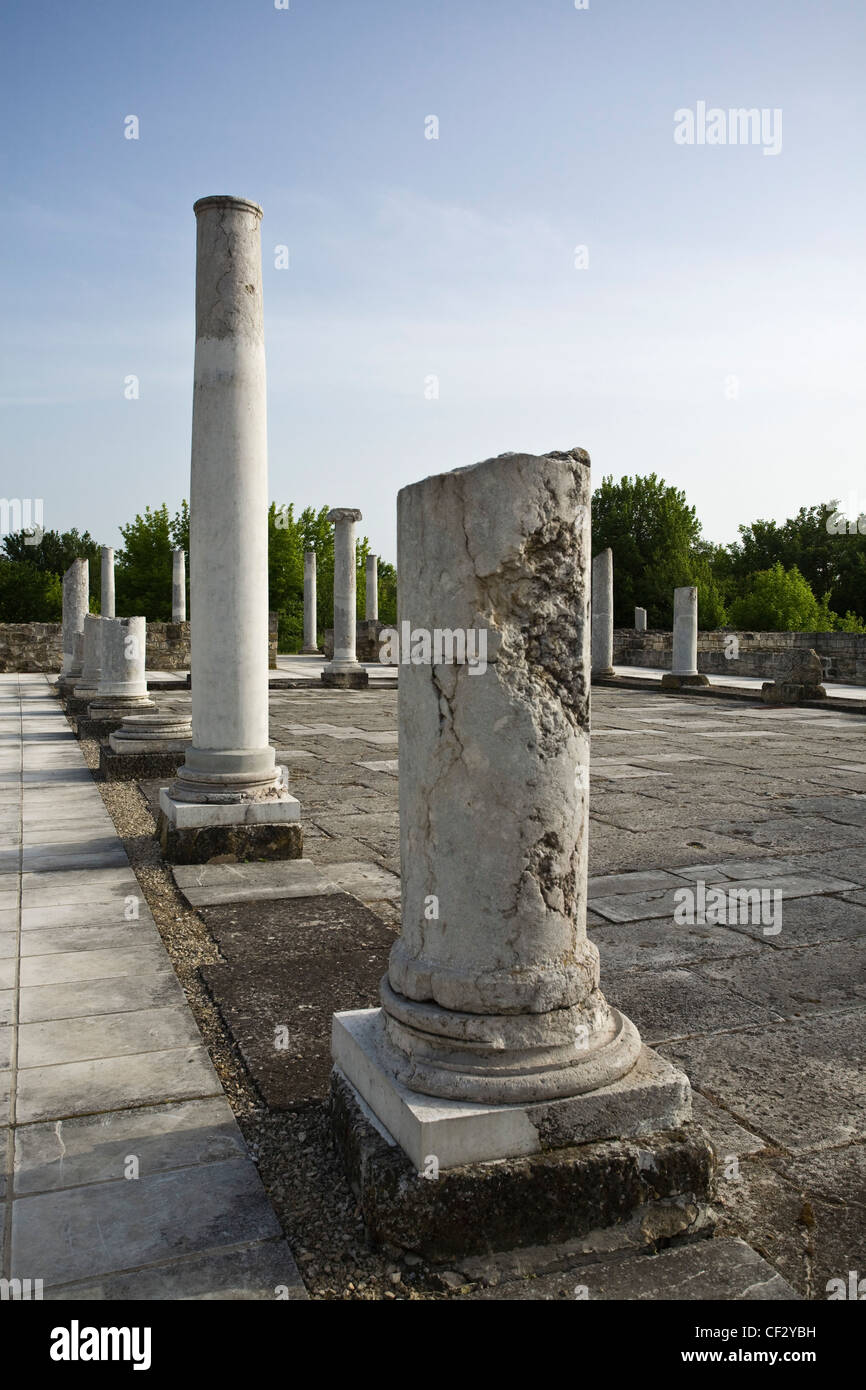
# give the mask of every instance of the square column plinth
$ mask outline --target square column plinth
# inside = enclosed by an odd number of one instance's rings
[[[394,1078],[382,1058],[381,1010],[337,1014],[333,1021],[332,1132],[371,1237],[439,1259],[585,1237],[598,1237],[604,1249],[654,1249],[672,1237],[696,1235],[708,1228],[714,1154],[704,1131],[691,1121],[690,1087],[686,1076],[646,1046],[629,1076],[586,1095],[533,1104],[489,1105],[439,1099],[411,1091]]]
[[[206,863],[218,856],[233,856],[237,859],[296,859],[303,857],[303,839],[299,801],[287,793],[279,799],[217,802],[196,802],[176,800],[168,788],[161,788],[157,831],[163,855],[169,862],[181,864]]]

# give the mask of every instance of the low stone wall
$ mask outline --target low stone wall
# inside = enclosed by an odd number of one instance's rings
[[[369,663],[378,662],[381,647],[380,634],[385,629],[393,626],[378,620],[369,621],[363,620],[356,623],[356,652],[358,661],[362,663]],[[324,635],[323,651],[327,660],[333,660],[333,629],[327,629]]]
[[[35,623],[0,623],[0,672],[58,672],[62,662],[61,623]]]
[[[62,662],[61,623],[34,623],[8,624],[0,623],[0,672],[57,673]],[[146,665],[148,670],[176,671],[190,669],[190,622],[178,623],[147,622]],[[270,669],[276,669],[278,614],[269,613],[268,664]]]
[[[866,684],[866,634],[765,632],[720,630],[698,632],[698,671],[710,675],[739,675],[774,680],[795,650],[814,649],[822,660],[825,679],[848,684]],[[631,629],[616,629],[614,633],[614,664],[622,666],[641,666],[670,669],[672,658],[672,633],[663,631],[638,633]]]

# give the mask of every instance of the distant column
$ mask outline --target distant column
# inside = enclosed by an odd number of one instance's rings
[[[698,592],[696,586],[684,586],[674,590],[674,607],[672,653],[672,669],[662,677],[662,687],[675,689],[688,685],[710,685],[707,676],[699,673],[697,669],[698,601]]]
[[[89,565],[86,559],[76,558],[64,574],[62,584],[62,643],[63,655],[60,680],[63,685],[74,684],[82,673],[83,655],[83,637],[84,619],[89,607]]]
[[[611,676],[615,674],[613,668],[613,557],[611,548],[607,548],[592,560],[591,615],[591,671],[593,676]]]
[[[74,686],[73,693],[74,700],[88,702],[96,697],[101,676],[102,642],[104,619],[98,615],[87,613],[84,618],[83,641],[83,657],[82,674]]]
[[[115,617],[115,585],[114,562],[114,551],[112,547],[101,547],[101,617]]]
[[[322,681],[327,685],[343,688],[360,688],[368,685],[368,672],[357,660],[356,650],[356,560],[355,527],[363,514],[356,508],[339,508],[329,511],[328,519],[335,527],[334,541],[333,658],[322,670]]]
[[[639,607],[635,607],[635,617],[634,624],[636,632],[645,632],[647,629],[647,613],[645,608]]]
[[[317,559],[315,551],[311,550],[304,553],[304,626],[302,654],[320,654],[317,642]]]
[[[182,547],[172,550],[172,622],[181,623],[186,621],[186,576],[185,553]]]
[[[378,621],[378,556],[369,554],[366,559],[365,572],[365,620],[369,621]]]

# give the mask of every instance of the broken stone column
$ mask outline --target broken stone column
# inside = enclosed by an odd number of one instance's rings
[[[672,669],[662,677],[662,688],[678,689],[687,686],[705,686],[710,684],[708,677],[697,671],[698,595],[696,586],[685,586],[674,590],[673,642],[672,647]]]
[[[329,511],[328,518],[334,525],[334,643],[332,660],[325,665],[321,678],[325,685],[341,688],[362,688],[368,685],[368,672],[358,661],[356,654],[356,562],[355,525],[363,518],[359,509],[339,508]]]
[[[642,1150],[674,1229],[684,1230],[697,1213],[676,1215],[683,1191],[706,1193],[712,1161],[704,1136],[667,1132],[690,1120],[688,1078],[642,1044],[635,1026],[606,1000],[600,989],[598,951],[586,934],[589,736],[589,645],[590,475],[588,454],[574,450],[537,457],[511,453],[403,488],[398,497],[399,627],[410,627],[414,650],[426,632],[433,663],[400,665],[399,709],[402,929],[381,987],[382,1008],[334,1016],[333,1125],[371,1230],[379,1239],[447,1253],[500,1237],[514,1245],[568,1237],[633,1215],[647,1196],[637,1175]],[[461,644],[441,639],[446,631],[487,654],[484,664],[460,663]],[[399,1147],[395,1150],[363,1117],[365,1104]],[[495,1181],[485,1181],[480,1166],[498,1160]]]
[[[634,621],[635,631],[640,632],[646,632],[647,628],[647,613],[645,608],[639,607],[635,607],[635,617]]]
[[[97,697],[101,677],[102,641],[104,619],[100,616],[88,613],[84,617],[82,675],[74,685],[69,703],[70,710],[77,706],[81,709]]]
[[[172,549],[172,622],[181,623],[186,621],[186,584],[185,553],[182,548]]]
[[[304,625],[302,654],[319,655],[317,640],[317,558],[314,550],[304,552]]]
[[[114,562],[114,549],[110,547],[101,547],[101,598],[100,611],[102,617],[115,617],[115,585]]]
[[[106,780],[127,780],[165,776],[174,776],[184,760],[186,750],[192,741],[191,715],[166,710],[155,713],[129,715],[124,717],[120,726],[110,734],[107,748],[104,744],[100,749],[100,772]]]
[[[89,565],[87,559],[75,559],[62,578],[62,664],[57,686],[67,692],[80,677],[83,669],[83,637],[84,619],[89,609]]]
[[[798,704],[805,700],[826,699],[827,693],[823,683],[823,670],[820,657],[814,649],[795,652],[785,660],[775,681],[762,683],[762,701],[772,704]]]
[[[591,624],[591,666],[592,676],[610,677],[615,674],[613,667],[613,556],[611,548],[607,548],[592,559]]]
[[[287,792],[285,768],[277,768],[268,725],[268,502],[265,364],[260,235],[261,207],[243,198],[216,196],[197,201],[196,323],[190,505],[192,742],[174,783],[161,791],[159,827],[163,853],[174,862],[205,862],[216,854],[262,857],[299,857],[302,843],[299,802]]]
[[[365,566],[365,621],[373,622],[378,620],[378,557],[374,555],[367,555]]]
[[[126,714],[156,710],[155,702],[148,697],[145,668],[146,646],[146,620],[143,616],[100,619],[101,645],[101,669],[95,697],[88,705],[86,719],[79,719],[77,728],[80,737],[95,737],[106,736],[119,725]]]

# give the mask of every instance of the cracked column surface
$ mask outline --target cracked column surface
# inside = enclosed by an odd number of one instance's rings
[[[378,621],[378,556],[370,554],[366,557],[365,570],[365,621]]]
[[[304,551],[304,582],[303,641],[302,654],[318,654],[317,637],[317,559],[315,551]]]
[[[381,991],[388,1063],[399,1082],[428,1095],[480,1102],[520,1102],[578,1095],[616,1081],[632,1068],[642,1048],[636,1027],[609,1005],[600,991],[598,950],[586,937],[589,731],[589,659],[590,466],[585,450],[539,456],[508,454],[405,487],[398,496],[399,620],[417,629],[487,630],[487,670],[464,664],[401,664],[399,702],[402,927]]]
[[[591,608],[591,670],[593,675],[613,675],[613,557],[611,548],[607,548],[592,559]]]
[[[62,664],[60,676],[63,681],[80,677],[82,670],[83,642],[76,643],[76,638],[83,636],[84,620],[89,608],[89,565],[87,560],[79,558],[74,560],[62,577]]]
[[[185,551],[181,548],[172,549],[172,622],[179,623],[186,621],[186,570]]]
[[[115,585],[114,562],[114,549],[110,547],[101,547],[101,595],[100,612],[102,617],[115,617]]]
[[[281,800],[285,795],[268,730],[268,581],[266,387],[260,235],[261,207],[245,199],[219,196],[200,199],[193,207],[197,219],[196,320],[190,499],[191,650],[193,740],[170,794],[177,801]]]

